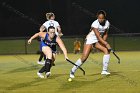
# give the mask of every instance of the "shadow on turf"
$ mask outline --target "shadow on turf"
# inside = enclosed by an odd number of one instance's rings
[[[124,75],[123,76],[123,72],[111,72],[111,74],[109,75],[102,75],[105,76],[108,78],[112,76],[116,76],[120,78],[124,81],[126,82],[131,86],[136,87],[137,86],[137,82],[136,82],[128,77]],[[100,73],[96,73],[98,74],[87,75],[89,76],[93,76],[100,75]],[[122,74],[121,75],[121,73],[122,73]]]
[[[67,76],[65,75],[69,76],[69,74],[54,74],[50,76],[49,79],[53,79],[63,76]]]
[[[118,74],[122,72],[111,72],[111,75],[103,75],[101,76],[101,73],[92,74],[90,75],[85,75],[88,76],[95,76],[99,75],[102,77],[97,78],[99,79],[92,80],[84,79],[84,81],[82,77],[82,82],[79,78],[79,80],[73,79],[73,81],[71,82],[67,82],[63,84],[62,85],[59,89],[61,89],[58,91],[61,91],[62,88],[64,92],[65,91],[66,91],[78,88],[92,84],[96,84],[96,83],[109,78],[110,77],[116,75],[120,75]]]
[[[59,87],[60,90],[57,91],[61,91],[62,88],[63,91],[66,91],[79,88],[87,85],[94,84],[98,82],[104,80],[102,79],[106,79],[109,77],[107,76],[103,76],[105,77],[101,77],[95,80],[90,80],[86,79],[83,81],[84,80],[80,81],[73,79],[73,81],[71,82],[67,82],[62,84],[60,88]],[[96,74],[97,75],[100,73]],[[75,93],[75,92],[74,91],[74,93]]]
[[[40,66],[38,65],[31,65],[33,66],[19,68],[9,71],[5,73],[2,74],[11,74],[21,72],[33,71],[34,70],[40,69]]]
[[[15,84],[9,87],[8,87],[4,89],[8,92],[11,90],[17,90],[17,89],[31,86],[37,86],[41,84],[35,84],[39,82],[45,81],[45,79],[35,78],[34,81],[22,83]],[[5,92],[4,91],[4,93],[5,93]]]
[[[109,72],[112,74],[108,75],[105,76],[108,76],[119,75],[119,73],[123,73],[121,72]],[[101,75],[101,73],[95,73],[97,74],[86,75],[88,76],[92,76]]]
[[[48,79],[34,78],[34,80],[30,82],[27,82],[15,84],[9,87],[5,88],[5,92],[4,93],[14,90],[16,90],[22,88],[34,86],[38,86],[42,84],[38,84],[39,82],[43,82],[47,80]],[[69,75],[67,74],[55,74],[51,76],[50,75],[49,79],[54,79],[62,76]],[[60,79],[59,80],[60,82]]]

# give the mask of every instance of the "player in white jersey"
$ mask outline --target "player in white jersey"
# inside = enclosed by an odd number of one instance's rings
[[[93,47],[94,47],[100,50],[104,53],[103,60],[103,69],[101,73],[102,74],[106,75],[110,74],[107,70],[110,57],[110,51],[108,51],[112,49],[111,48],[107,41],[106,41],[108,34],[107,34],[109,27],[109,21],[105,19],[106,17],[106,12],[102,10],[101,10],[97,12],[97,20],[96,20],[92,23],[91,27],[90,31],[91,30],[87,36],[86,39],[83,50],[82,57],[77,60],[75,64],[79,66],[80,66],[85,62],[89,55],[92,48]],[[74,66],[71,70],[70,74],[70,78],[74,78],[75,77],[74,74],[78,68],[79,67]]]
[[[40,28],[41,33],[42,32],[46,29],[47,31],[48,27],[52,26],[55,27],[55,34],[61,36],[63,35],[61,31],[61,28],[58,22],[56,20],[55,22],[55,17],[54,13],[50,12],[51,13],[46,13],[46,17],[48,21],[46,21]]]

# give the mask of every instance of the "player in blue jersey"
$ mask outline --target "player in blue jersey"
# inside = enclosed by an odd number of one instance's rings
[[[34,38],[38,37],[38,36],[42,38],[43,40],[41,42],[42,46],[42,50],[44,54],[45,54],[47,59],[46,58],[45,64],[39,71],[38,73],[37,71],[37,75],[41,78],[44,78],[43,74],[41,74],[45,72],[46,73],[46,77],[49,77],[51,73],[50,71],[51,67],[51,65],[55,59],[56,53],[56,44],[57,46],[57,43],[63,52],[66,60],[67,57],[68,59],[67,54],[67,49],[66,49],[64,44],[60,37],[55,34],[55,28],[53,26],[49,26],[51,27],[48,27],[48,32],[41,32],[37,33],[31,37],[28,41],[28,44],[30,44]]]

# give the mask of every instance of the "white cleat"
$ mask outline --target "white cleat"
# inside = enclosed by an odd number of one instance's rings
[[[74,74],[75,73],[71,71],[70,74],[70,78],[75,78]]]
[[[40,78],[44,78],[44,75],[43,77],[42,73],[37,72],[37,74]]]
[[[101,74],[104,75],[109,75],[110,73],[106,71],[102,71]]]
[[[46,74],[46,78],[48,78],[51,74],[51,72],[47,72]]]
[[[45,62],[37,61],[37,64],[44,65],[45,65]]]

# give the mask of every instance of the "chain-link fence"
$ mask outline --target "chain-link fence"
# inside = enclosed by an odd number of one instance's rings
[[[16,37],[11,38],[7,37],[9,38],[0,38],[0,54],[25,54],[38,53],[39,49],[40,42],[37,40],[36,39],[32,41],[32,44],[28,45],[27,42],[28,38],[26,37],[22,37],[14,38]],[[140,34],[116,34],[114,35],[109,35],[108,41],[114,50],[119,51],[140,51]],[[63,40],[66,47],[69,53],[73,53],[74,51],[74,42],[75,40],[79,40],[81,43],[81,53],[82,51],[85,38],[85,36],[75,37],[77,36],[70,36],[68,37],[62,37],[62,41]],[[60,51],[59,47],[58,50]]]

